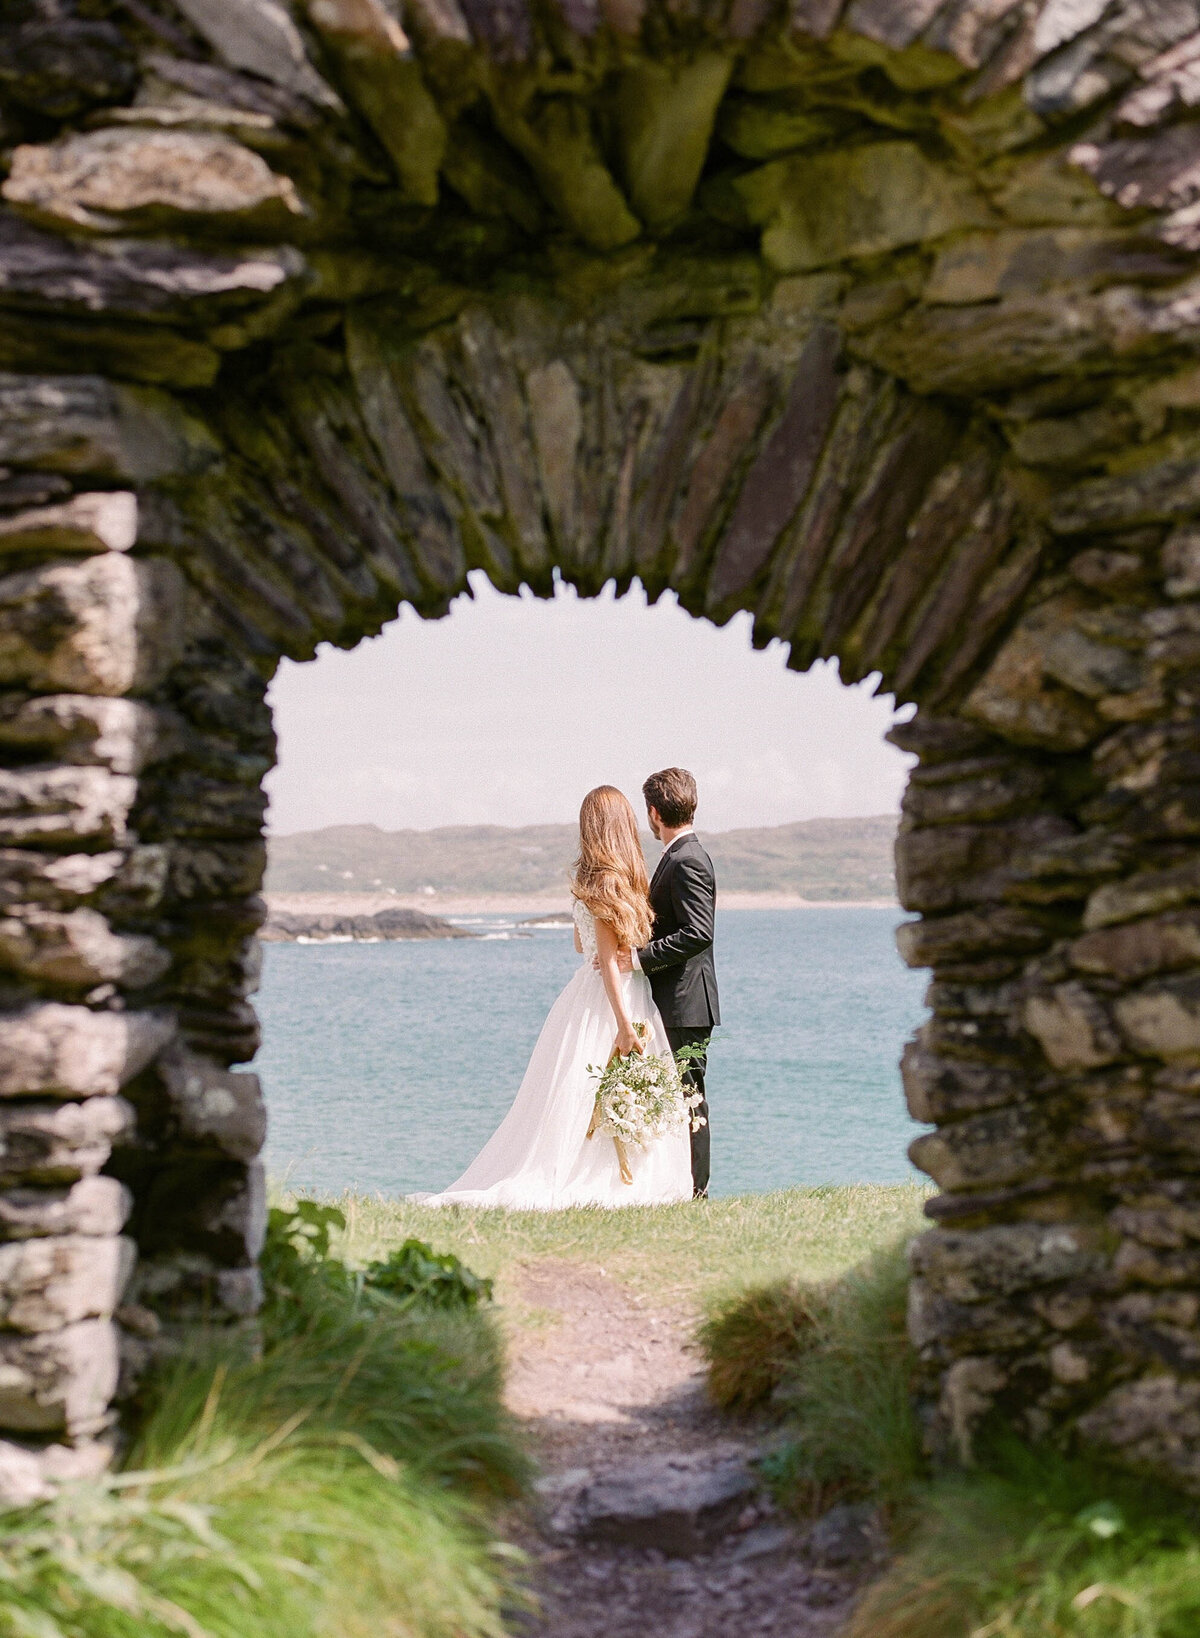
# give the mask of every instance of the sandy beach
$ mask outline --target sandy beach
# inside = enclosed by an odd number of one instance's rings
[[[475,895],[350,892],[284,892],[265,895],[271,910],[293,913],[372,914],[386,908],[407,907],[446,917],[499,914],[510,916],[543,916],[557,911],[570,915],[570,900],[567,894],[522,895],[514,894]],[[720,908],[774,910],[790,909],[869,908],[900,909],[893,899],[816,901],[788,893],[767,893],[731,892],[719,894]]]

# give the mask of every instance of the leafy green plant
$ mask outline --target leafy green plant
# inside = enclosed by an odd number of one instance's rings
[[[475,1274],[453,1252],[439,1253],[424,1241],[412,1236],[385,1258],[372,1260],[359,1270],[352,1269],[332,1254],[333,1235],[346,1230],[346,1215],[337,1207],[301,1198],[291,1206],[272,1208],[261,1263],[269,1317],[277,1328],[286,1327],[288,1311],[299,1303],[307,1312],[324,1300],[340,1307],[347,1303],[371,1315],[386,1307],[394,1312],[417,1307],[442,1311],[469,1311],[493,1299],[493,1281]]]
[[[338,1208],[303,1199],[288,1207],[271,1208],[260,1264],[265,1300],[263,1319],[271,1335],[280,1336],[293,1322],[309,1328],[324,1304],[332,1302],[339,1310],[354,1299],[354,1280],[345,1265],[331,1254],[332,1234],[345,1228],[345,1216]]]
[[[303,1396],[309,1426],[350,1426],[373,1446],[425,1476],[482,1493],[513,1494],[527,1481],[528,1467],[502,1405],[503,1351],[498,1331],[488,1315],[471,1303],[439,1300],[431,1279],[399,1296],[372,1284],[370,1268],[386,1268],[391,1259],[354,1272],[332,1253],[333,1235],[343,1230],[346,1218],[338,1208],[303,1199],[271,1212],[262,1262],[265,1292],[263,1369],[240,1378],[238,1403],[253,1421],[286,1417],[296,1396]],[[197,1369],[186,1359],[174,1364],[153,1391],[171,1398],[182,1421],[199,1414],[212,1366],[202,1359]],[[423,1243],[415,1242],[453,1290],[490,1292],[490,1283],[475,1276],[454,1257],[439,1260]],[[160,1426],[165,1407],[155,1412]]]
[[[380,1293],[405,1306],[422,1303],[444,1310],[474,1309],[482,1302],[492,1301],[493,1280],[476,1275],[452,1253],[438,1254],[424,1241],[412,1237],[386,1258],[368,1263],[361,1274],[367,1296]]]
[[[333,1233],[346,1229],[346,1216],[338,1207],[300,1197],[291,1208],[272,1208],[269,1214],[268,1235],[278,1246],[289,1245],[298,1255],[321,1259],[330,1258]]]

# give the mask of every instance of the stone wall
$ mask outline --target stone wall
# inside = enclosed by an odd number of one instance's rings
[[[258,1302],[264,1112],[252,1058],[264,776],[274,754],[265,690],[276,663],[378,631],[403,603],[436,617],[479,567],[502,589],[643,584],[718,622],[749,609],[758,645],[783,640],[797,669],[827,655],[920,708],[895,739],[917,755],[898,852],[905,959],[933,969],[929,1021],[904,1056],[911,1110],[935,1128],[913,1151],[941,1188],[915,1255],[912,1324],[931,1451],[966,1459],[988,1417],[1107,1450],[1200,1489],[1200,279],[1200,0],[653,0],[296,0],[13,0],[0,23],[0,892],[0,1489],[19,1498],[108,1459],[118,1404],[147,1358],[202,1317],[249,1322]]]

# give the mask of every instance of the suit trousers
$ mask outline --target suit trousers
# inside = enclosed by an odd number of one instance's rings
[[[691,1133],[691,1160],[694,1198],[707,1196],[710,1173],[710,1133],[705,1084],[708,1044],[711,1038],[712,1026],[687,1028],[666,1028],[667,1037],[673,1053],[686,1045],[703,1045],[706,1053],[691,1059],[683,1075],[684,1081],[700,1094],[702,1100],[692,1113],[704,1118],[705,1124]]]

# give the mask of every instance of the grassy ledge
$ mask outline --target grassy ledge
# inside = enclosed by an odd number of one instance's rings
[[[859,1266],[827,1282],[789,1279],[760,1284],[714,1304],[700,1334],[714,1399],[734,1411],[768,1407],[777,1414],[785,1440],[766,1468],[780,1499],[804,1515],[843,1499],[876,1501],[891,1524],[896,1553],[889,1570],[862,1600],[844,1638],[1196,1638],[1200,1631],[1200,1511],[1194,1503],[1095,1464],[1009,1442],[994,1445],[972,1471],[932,1476],[925,1468],[909,1394],[913,1363],[904,1328],[906,1261],[902,1241],[881,1248]]]
[[[352,1263],[377,1256],[412,1235],[454,1252],[480,1273],[494,1278],[501,1306],[515,1307],[515,1276],[523,1262],[548,1257],[597,1264],[638,1294],[650,1294],[663,1303],[702,1306],[754,1283],[796,1276],[817,1282],[844,1272],[885,1241],[918,1232],[924,1221],[920,1208],[929,1191],[921,1185],[861,1185],[793,1189],[663,1207],[575,1210],[547,1213],[429,1207],[379,1196],[345,1195],[334,1201],[346,1215],[347,1229],[338,1246]]]

